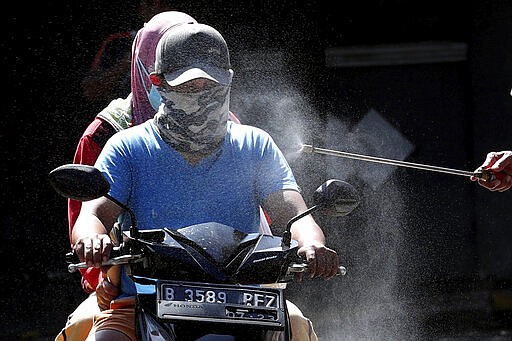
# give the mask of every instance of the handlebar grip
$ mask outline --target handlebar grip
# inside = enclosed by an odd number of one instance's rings
[[[144,259],[142,254],[138,254],[136,255],[127,255],[119,256],[112,258],[107,261],[102,263],[102,266],[120,265],[124,264],[135,263],[143,261]],[[72,273],[79,269],[87,268],[88,267],[86,263],[84,262],[80,262],[82,263],[70,264],[68,266],[68,270],[71,274]]]
[[[65,259],[66,263],[70,264],[72,263],[76,263],[80,262],[80,259],[79,258],[76,254],[75,250],[71,250],[71,251],[65,254]],[[112,251],[111,249],[110,257],[113,258],[117,257],[121,255],[121,251],[120,247],[113,247]]]
[[[308,267],[307,263],[302,263],[300,264],[294,264],[289,267],[288,270],[289,273],[301,273],[307,271]],[[346,275],[347,271],[347,269],[343,266],[339,266],[338,269],[336,276],[342,276]]]

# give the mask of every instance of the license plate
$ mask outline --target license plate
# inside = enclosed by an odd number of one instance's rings
[[[169,320],[178,320],[199,319],[210,322],[235,323],[244,323],[254,325],[259,325],[279,327],[284,327],[284,299],[281,289],[228,285],[207,284],[203,285],[196,283],[169,281],[158,281],[157,286],[157,314],[159,318]]]

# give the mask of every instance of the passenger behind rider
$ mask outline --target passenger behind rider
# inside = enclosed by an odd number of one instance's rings
[[[108,141],[95,164],[106,176],[111,186],[110,195],[133,208],[139,223],[148,229],[171,225],[176,228],[206,221],[215,221],[231,225],[252,227],[247,232],[258,232],[260,217],[259,204],[263,207],[277,226],[285,226],[289,219],[305,210],[306,206],[292,172],[281,152],[267,133],[257,128],[228,122],[229,96],[232,74],[227,47],[224,40],[217,31],[207,25],[195,24],[184,24],[167,31],[159,43],[152,80],[164,101],[154,119],[116,134]],[[75,250],[82,261],[99,269],[102,261],[108,260],[112,245],[109,232],[122,210],[111,201],[103,197],[84,203],[72,233]],[[127,276],[116,276],[117,267],[112,267],[108,278],[120,286],[123,293],[109,304],[111,308],[97,315],[90,336],[98,340],[133,340],[135,336],[133,284]],[[322,230],[310,215],[292,224],[292,238],[299,241],[299,253],[305,256],[309,263],[309,270],[312,277],[330,278],[336,275],[339,263],[337,253],[326,246]],[[178,192],[182,182],[188,184],[203,184]]]
[[[79,164],[93,165],[108,139],[117,132],[146,121],[154,116],[160,103],[160,98],[158,92],[152,91],[153,87],[149,78],[149,73],[153,72],[156,46],[161,36],[170,28],[176,25],[191,22],[196,22],[194,18],[185,13],[174,11],[167,11],[156,15],[150,20],[138,31],[132,44],[131,81],[131,93],[125,98],[118,98],[111,101],[109,105],[98,114],[85,130],[77,145],[73,162]],[[92,318],[98,310],[97,298],[101,301],[103,306],[108,306],[111,297],[117,296],[119,289],[102,280],[103,274],[99,268],[81,269],[82,279],[82,286],[85,292],[91,294],[74,312],[69,315],[66,325],[55,340],[84,340],[92,325]],[[81,209],[81,201],[68,200],[68,211],[69,237],[72,245],[71,239],[73,227]],[[94,294],[98,289],[98,297]]]

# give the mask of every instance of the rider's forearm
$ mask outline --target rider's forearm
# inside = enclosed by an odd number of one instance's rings
[[[72,232],[72,243],[75,244],[79,240],[91,236],[95,234],[108,234],[107,230],[100,220],[94,215],[82,211],[79,216],[76,222]]]
[[[322,230],[314,220],[312,216],[310,215],[300,219],[294,223],[291,227],[292,239],[297,240],[299,244],[299,248],[306,245],[321,244],[325,245],[325,238],[324,234]]]
[[[72,241],[74,245],[79,239],[91,236],[95,234],[108,234],[120,213],[121,209],[114,203],[108,199],[103,197],[101,198],[89,201],[83,203],[81,210],[72,232]]]
[[[302,196],[299,192],[292,190],[283,190],[271,194],[263,203],[273,222],[277,226],[283,228],[287,225],[289,220],[307,210],[306,204]],[[298,220],[292,224],[291,229],[292,239],[297,240],[300,247],[305,245],[322,244],[326,243],[323,231],[310,214]]]

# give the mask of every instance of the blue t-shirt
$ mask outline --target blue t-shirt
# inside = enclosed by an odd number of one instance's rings
[[[107,143],[96,161],[95,166],[104,173],[111,186],[109,194],[116,199],[133,209],[140,229],[154,229],[166,227],[176,229],[195,224],[213,221],[231,226],[245,232],[257,232],[260,224],[259,208],[261,201],[274,192],[283,189],[300,190],[285,158],[268,133],[258,128],[228,122],[226,138],[218,151],[204,159],[197,165],[192,166],[176,151],[162,140],[151,120],[142,124],[115,134]]]

